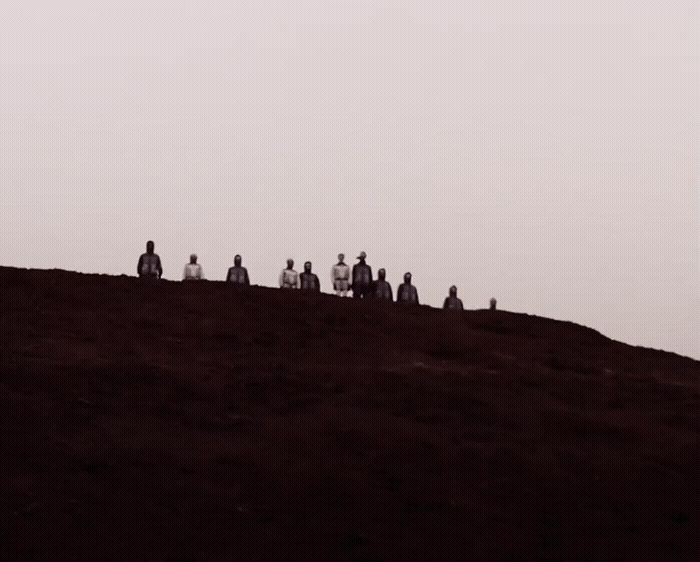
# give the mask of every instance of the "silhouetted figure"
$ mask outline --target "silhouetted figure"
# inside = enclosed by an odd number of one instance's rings
[[[497,302],[498,301],[494,298],[491,298],[490,301],[490,310],[496,310]]]
[[[304,290],[308,290],[316,292],[320,292],[320,283],[318,278],[316,274],[312,273],[312,266],[311,262],[307,261],[304,265],[304,272],[301,273],[300,278],[300,288]]]
[[[459,310],[463,310],[463,304],[461,300],[457,296],[457,286],[452,286],[449,290],[449,296],[445,300],[443,305],[443,309]]]
[[[191,254],[189,263],[185,265],[183,273],[183,280],[199,280],[203,279],[203,271],[201,265],[197,263],[197,259],[198,259],[196,254]]]
[[[352,282],[353,298],[366,298],[371,295],[372,283],[372,274],[371,267],[365,263],[366,254],[363,250],[358,257],[359,263],[354,265],[352,271]]]
[[[230,267],[228,271],[226,281],[228,282],[245,285],[250,285],[250,283],[247,269],[242,266],[242,259],[240,255],[236,255],[234,258],[234,266]]]
[[[280,274],[279,279],[279,284],[281,288],[293,288],[291,289],[299,288],[300,284],[299,277],[298,273],[293,269],[294,263],[293,259],[287,259],[287,268],[283,270]]]
[[[161,278],[163,270],[162,271],[161,261],[158,255],[154,253],[154,241],[148,241],[147,244],[146,252],[140,256],[137,267],[137,272],[140,278]]]
[[[404,282],[399,287],[397,293],[397,302],[419,305],[419,301],[418,297],[417,290],[411,283],[411,273],[407,272],[404,276]]]
[[[373,298],[381,300],[393,301],[393,294],[391,286],[385,279],[386,274],[385,269],[382,268],[378,270],[378,279],[374,282],[372,294]]]
[[[349,288],[350,270],[348,265],[343,262],[345,257],[342,253],[338,255],[338,263],[332,267],[331,276],[333,287],[337,296],[346,297]]]

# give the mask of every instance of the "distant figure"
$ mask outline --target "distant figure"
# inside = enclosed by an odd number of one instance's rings
[[[201,265],[196,262],[198,258],[196,254],[191,254],[189,263],[185,265],[183,273],[183,280],[199,280],[203,279],[203,271]]]
[[[496,310],[497,302],[498,301],[494,298],[491,298],[490,301],[490,310]]]
[[[415,287],[411,283],[411,273],[407,272],[404,276],[404,282],[399,287],[397,293],[397,301],[395,302],[400,302],[419,305],[419,301],[417,291]]]
[[[386,274],[385,269],[382,268],[378,270],[378,278],[375,282],[373,286],[373,290],[372,294],[373,298],[380,300],[384,300],[393,301],[393,294],[391,286],[385,279]]]
[[[316,292],[320,292],[320,283],[318,278],[316,274],[312,273],[312,266],[311,262],[307,261],[304,265],[304,272],[301,273],[300,278],[300,288],[304,290],[308,290]]]
[[[358,257],[359,263],[354,265],[352,271],[352,282],[353,298],[366,298],[371,295],[372,283],[372,274],[371,267],[365,263],[366,254],[363,250]]]
[[[137,269],[139,277],[146,278],[161,278],[163,270],[162,271],[161,261],[158,255],[154,253],[154,241],[148,241],[147,244],[146,253],[141,255],[138,262]]]
[[[283,270],[280,274],[279,279],[279,284],[281,288],[299,288],[300,284],[299,277],[298,273],[293,269],[294,263],[293,259],[287,259],[287,268]]]
[[[332,267],[331,276],[333,287],[337,296],[346,297],[349,287],[350,269],[344,262],[345,257],[342,253],[338,255],[338,263]]]
[[[228,271],[226,281],[228,282],[245,285],[250,285],[248,273],[246,268],[242,266],[242,259],[240,255],[236,255],[234,258],[234,266],[230,267]]]
[[[445,300],[443,305],[443,309],[459,310],[463,310],[463,304],[461,300],[457,296],[457,287],[453,285],[449,290],[449,296]]]

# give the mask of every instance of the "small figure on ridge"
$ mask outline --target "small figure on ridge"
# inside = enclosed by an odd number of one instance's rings
[[[203,279],[203,271],[201,265],[196,262],[198,258],[196,254],[191,254],[189,263],[185,265],[183,273],[183,280],[199,280]]]
[[[384,268],[378,269],[378,279],[374,283],[372,295],[374,299],[393,301],[393,294],[392,289],[390,283],[385,280],[386,273]]]
[[[301,273],[300,278],[300,288],[306,290],[310,290],[316,292],[320,292],[320,283],[318,278],[316,274],[312,273],[312,266],[311,262],[307,261],[304,265],[304,272]]]
[[[287,267],[280,273],[279,280],[279,284],[281,288],[299,288],[300,285],[298,273],[293,269],[294,264],[294,260],[288,258],[287,263]]]
[[[139,277],[146,278],[161,278],[163,272],[160,257],[154,253],[154,241],[148,241],[147,243],[146,252],[140,256],[137,267],[137,270]]]
[[[449,290],[449,296],[445,300],[443,304],[443,309],[459,310],[463,310],[463,304],[461,300],[457,296],[457,287],[453,285]]]
[[[370,296],[373,281],[371,267],[365,263],[366,254],[363,250],[358,257],[359,263],[354,265],[352,271],[352,282],[353,298],[366,298]]]
[[[228,270],[226,281],[238,284],[246,285],[250,285],[248,273],[246,268],[242,266],[242,259],[240,255],[236,255],[234,258],[234,266],[230,267]]]
[[[337,296],[346,297],[349,287],[350,270],[348,265],[343,262],[345,257],[342,253],[338,255],[338,263],[332,267],[331,276],[333,286]]]
[[[416,287],[411,284],[411,273],[407,272],[404,276],[404,282],[399,287],[397,293],[397,302],[401,302],[418,305],[419,301]]]

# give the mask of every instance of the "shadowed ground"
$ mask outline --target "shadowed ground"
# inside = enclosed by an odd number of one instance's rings
[[[623,345],[580,325],[507,312],[471,311],[456,313],[254,287],[243,291],[220,282],[142,282],[133,278],[0,268],[0,483],[0,542],[7,557],[129,557],[250,558],[326,556],[376,558],[414,555],[438,557],[700,558],[700,363],[673,354]]]

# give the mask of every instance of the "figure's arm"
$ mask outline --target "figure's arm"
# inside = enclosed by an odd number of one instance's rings
[[[244,270],[244,284],[247,286],[251,285],[250,284],[248,272],[247,268],[245,269]]]
[[[157,263],[158,277],[161,278],[162,278],[163,271],[160,258],[159,255],[157,259]]]
[[[141,276],[143,261],[143,256],[142,254],[139,258],[137,266],[137,275]]]

